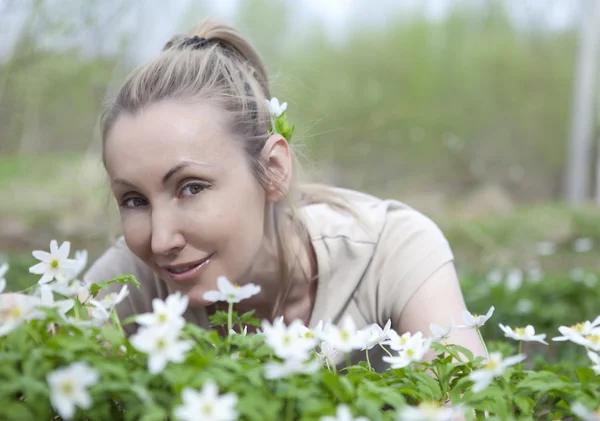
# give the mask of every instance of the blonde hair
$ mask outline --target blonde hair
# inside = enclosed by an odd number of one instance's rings
[[[169,99],[184,101],[209,101],[221,108],[230,118],[232,132],[238,135],[242,142],[254,176],[264,188],[271,182],[270,178],[261,159],[261,152],[268,137],[269,113],[265,100],[271,98],[266,68],[255,47],[235,29],[229,26],[206,20],[193,28],[188,34],[175,36],[165,45],[161,54],[135,69],[127,78],[113,101],[107,104],[101,120],[103,147],[118,117],[124,113],[135,114],[150,104]],[[296,180],[296,170],[287,199],[274,204],[277,243],[282,257],[281,270],[286,278],[273,310],[275,316],[288,294],[291,278],[298,254],[291,246],[293,236],[298,236],[303,240],[302,244],[309,244],[308,232],[295,207],[315,203],[325,203],[337,208],[351,211],[342,198],[326,185],[300,185]],[[299,163],[294,154],[294,166],[299,168]]]

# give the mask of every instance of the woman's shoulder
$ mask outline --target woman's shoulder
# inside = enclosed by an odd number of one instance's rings
[[[425,234],[433,240],[435,238],[440,239],[443,235],[438,225],[432,218],[421,211],[398,199],[384,198],[352,189],[337,187],[330,187],[331,191],[346,204],[346,209],[339,206],[331,206],[325,203],[308,205],[305,209],[305,214],[311,221],[313,225],[311,234],[323,237],[345,237],[353,241],[377,243],[399,237],[409,237],[417,233]]]

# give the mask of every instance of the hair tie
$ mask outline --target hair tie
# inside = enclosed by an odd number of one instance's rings
[[[211,43],[211,40],[206,39],[206,38],[195,35],[196,36],[185,38],[180,45],[180,48],[190,48],[194,50],[203,48]]]

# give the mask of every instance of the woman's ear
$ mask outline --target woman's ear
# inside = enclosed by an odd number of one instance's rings
[[[266,188],[267,201],[276,202],[284,198],[287,194],[290,188],[293,170],[293,162],[290,147],[287,141],[280,134],[273,134],[267,140],[263,148],[262,154],[268,180]]]

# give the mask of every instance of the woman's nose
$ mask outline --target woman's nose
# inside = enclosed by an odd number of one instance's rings
[[[185,245],[185,238],[183,234],[180,230],[177,224],[177,218],[173,215],[163,213],[153,212],[152,219],[151,247],[154,254],[159,255],[169,255],[180,251]]]

